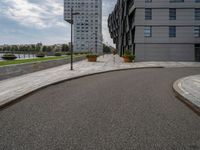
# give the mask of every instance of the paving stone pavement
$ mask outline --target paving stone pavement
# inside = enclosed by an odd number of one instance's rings
[[[74,63],[74,69],[72,72],[70,69],[70,64],[68,64],[61,66],[49,69],[28,74],[1,81],[0,82],[0,107],[4,106],[4,105],[17,99],[29,93],[46,86],[62,81],[69,79],[87,75],[104,72],[125,69],[143,68],[160,67],[164,67],[168,68],[173,67],[200,67],[200,63],[196,62],[145,62],[127,63],[123,63],[123,60],[117,54],[116,56],[110,55],[105,55],[98,58],[98,62],[94,63],[87,62],[87,60],[85,60],[78,62]]]
[[[195,76],[191,76],[180,79],[174,83],[173,87],[175,91],[180,97],[183,100],[188,104],[200,114],[200,75],[193,75]]]

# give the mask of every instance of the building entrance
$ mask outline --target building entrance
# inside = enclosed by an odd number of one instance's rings
[[[200,44],[195,44],[195,61],[196,61],[200,62]]]

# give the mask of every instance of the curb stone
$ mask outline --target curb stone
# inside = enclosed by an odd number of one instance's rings
[[[188,93],[187,93],[180,88],[179,85],[184,78],[181,78],[174,82],[173,86],[173,90],[177,98],[183,102],[185,104],[196,113],[200,116],[200,107],[199,107],[192,102],[191,98],[192,96]]]

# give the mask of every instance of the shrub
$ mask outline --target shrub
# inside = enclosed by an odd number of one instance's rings
[[[132,54],[131,53],[129,50],[125,50],[124,55],[124,56],[128,56]]]
[[[10,54],[5,54],[1,57],[5,60],[15,60],[17,58],[16,55],[12,54],[8,53]]]
[[[45,54],[43,52],[39,52],[36,56],[37,57],[41,57],[39,58],[45,57]]]
[[[85,55],[90,54],[90,52],[84,51],[83,51],[79,53]]]
[[[86,57],[98,57],[98,55],[94,54],[87,54]]]
[[[134,60],[135,58],[135,56],[133,55],[128,55],[130,56],[126,56],[131,60]]]
[[[81,53],[79,52],[74,52],[74,55],[79,55]]]
[[[58,56],[62,56],[62,53],[58,52],[57,52],[53,55]]]
[[[125,57],[131,60],[134,60],[135,58],[135,56],[131,54],[132,53],[128,50],[127,49],[124,53],[123,57]]]
[[[66,55],[71,55],[71,53],[69,52],[67,52]]]

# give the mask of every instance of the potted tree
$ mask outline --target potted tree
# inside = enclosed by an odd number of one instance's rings
[[[17,58],[15,54],[9,53],[5,54],[1,57],[5,60],[15,60]]]
[[[45,53],[44,52],[40,52],[36,54],[36,57],[41,58],[45,57]]]
[[[93,54],[91,53],[87,55],[86,56],[88,60],[88,62],[96,62],[97,60],[98,55],[97,54]]]
[[[58,51],[57,50],[54,54],[54,56],[59,56],[57,57],[62,56],[62,53]]]
[[[92,48],[90,51],[86,56],[86,57],[88,60],[88,62],[96,62],[97,60],[98,55],[97,54],[93,54],[92,52]]]
[[[129,62],[133,62],[133,61],[135,58],[135,56],[131,54],[132,53],[128,50],[125,50],[123,57],[124,61],[124,62],[128,63]]]
[[[114,55],[118,54],[117,53],[116,49],[112,49],[112,54]]]

